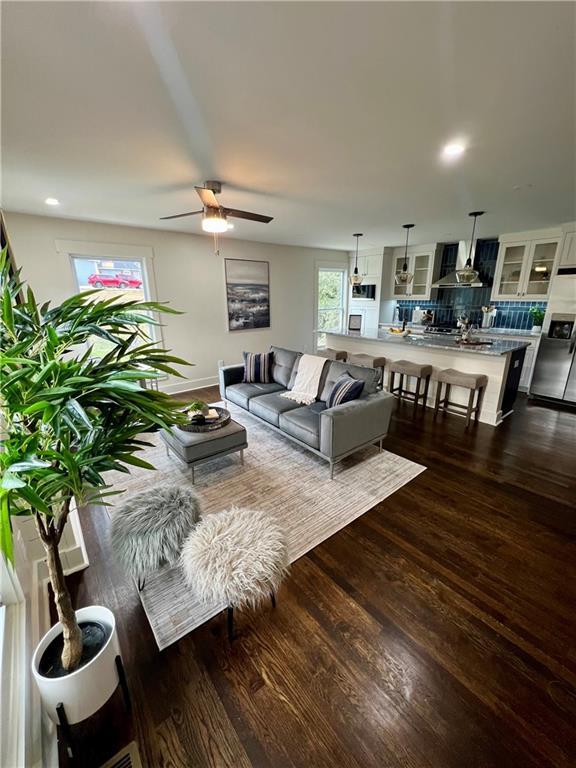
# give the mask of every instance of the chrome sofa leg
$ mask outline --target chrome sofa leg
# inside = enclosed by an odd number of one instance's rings
[[[332,481],[334,474],[334,463],[331,459],[330,464],[330,478]]]

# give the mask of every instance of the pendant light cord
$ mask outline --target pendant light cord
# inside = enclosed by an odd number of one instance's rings
[[[469,251],[469,255],[466,263],[466,267],[472,267],[472,256],[474,243],[475,231],[477,220],[478,217],[483,215],[485,211],[472,211],[469,215],[473,217],[473,227],[472,234]]]
[[[469,254],[466,266],[471,267],[472,265],[472,255],[474,240],[476,223],[477,221],[477,215],[474,215],[473,227],[471,240],[469,250]]]
[[[404,262],[403,267],[403,271],[406,272],[408,267],[407,262],[407,252],[409,236],[409,228],[406,228],[406,232],[405,251]]]
[[[414,224],[406,224],[402,226],[406,231],[406,237],[405,248],[404,261],[403,265],[402,270],[405,274],[408,270],[407,257],[407,253],[410,229],[414,227]]]

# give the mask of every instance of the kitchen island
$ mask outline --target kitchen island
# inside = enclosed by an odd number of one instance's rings
[[[326,332],[326,347],[346,350],[349,354],[362,353],[384,356],[389,361],[401,359],[433,366],[433,373],[427,403],[428,407],[434,407],[436,392],[435,374],[446,368],[452,368],[466,373],[483,374],[489,377],[479,418],[482,422],[495,426],[499,425],[505,417],[512,413],[528,342],[521,340],[499,340],[477,346],[460,344],[457,337],[413,333],[403,336],[381,329],[366,332],[338,331]],[[453,386],[451,397],[453,401],[466,404],[469,392]],[[385,370],[385,386],[388,386],[388,374]],[[482,340],[481,335],[476,338]]]

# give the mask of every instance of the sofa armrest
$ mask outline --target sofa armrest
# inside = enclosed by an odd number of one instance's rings
[[[219,387],[221,398],[226,398],[226,388],[234,384],[241,383],[244,377],[244,365],[241,364],[225,366],[220,368],[218,372],[219,378]]]
[[[388,393],[378,392],[368,396],[339,405],[321,412],[320,417],[320,452],[331,459],[335,459],[370,441],[379,439],[387,434],[392,414],[396,406],[396,398]]]

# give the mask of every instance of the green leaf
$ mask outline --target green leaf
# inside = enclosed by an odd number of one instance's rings
[[[9,490],[23,487],[27,484],[24,481],[15,475],[13,475],[10,471],[6,471],[2,478],[1,487],[6,490]]]
[[[12,529],[11,525],[9,499],[6,493],[0,494],[0,551],[2,551],[8,561],[14,563]]]
[[[12,472],[23,472],[35,469],[46,468],[51,466],[50,462],[37,459],[28,459],[28,460],[17,462],[10,465],[9,470]]]
[[[22,413],[28,415],[32,415],[40,411],[43,411],[51,405],[48,401],[44,400],[36,403],[23,409]]]
[[[39,511],[47,515],[52,516],[53,512],[43,499],[29,486],[25,486],[25,487],[17,489],[17,493],[34,509]]]
[[[121,462],[145,469],[154,470],[156,469],[152,464],[131,454],[117,454],[116,457]]]
[[[14,335],[14,317],[12,303],[12,297],[9,290],[5,290],[3,297],[3,313],[2,311],[3,318],[3,322],[10,332]]]
[[[77,400],[72,398],[67,402],[66,408],[76,416],[78,420],[82,422],[87,429],[92,430],[93,426],[84,409]]]

